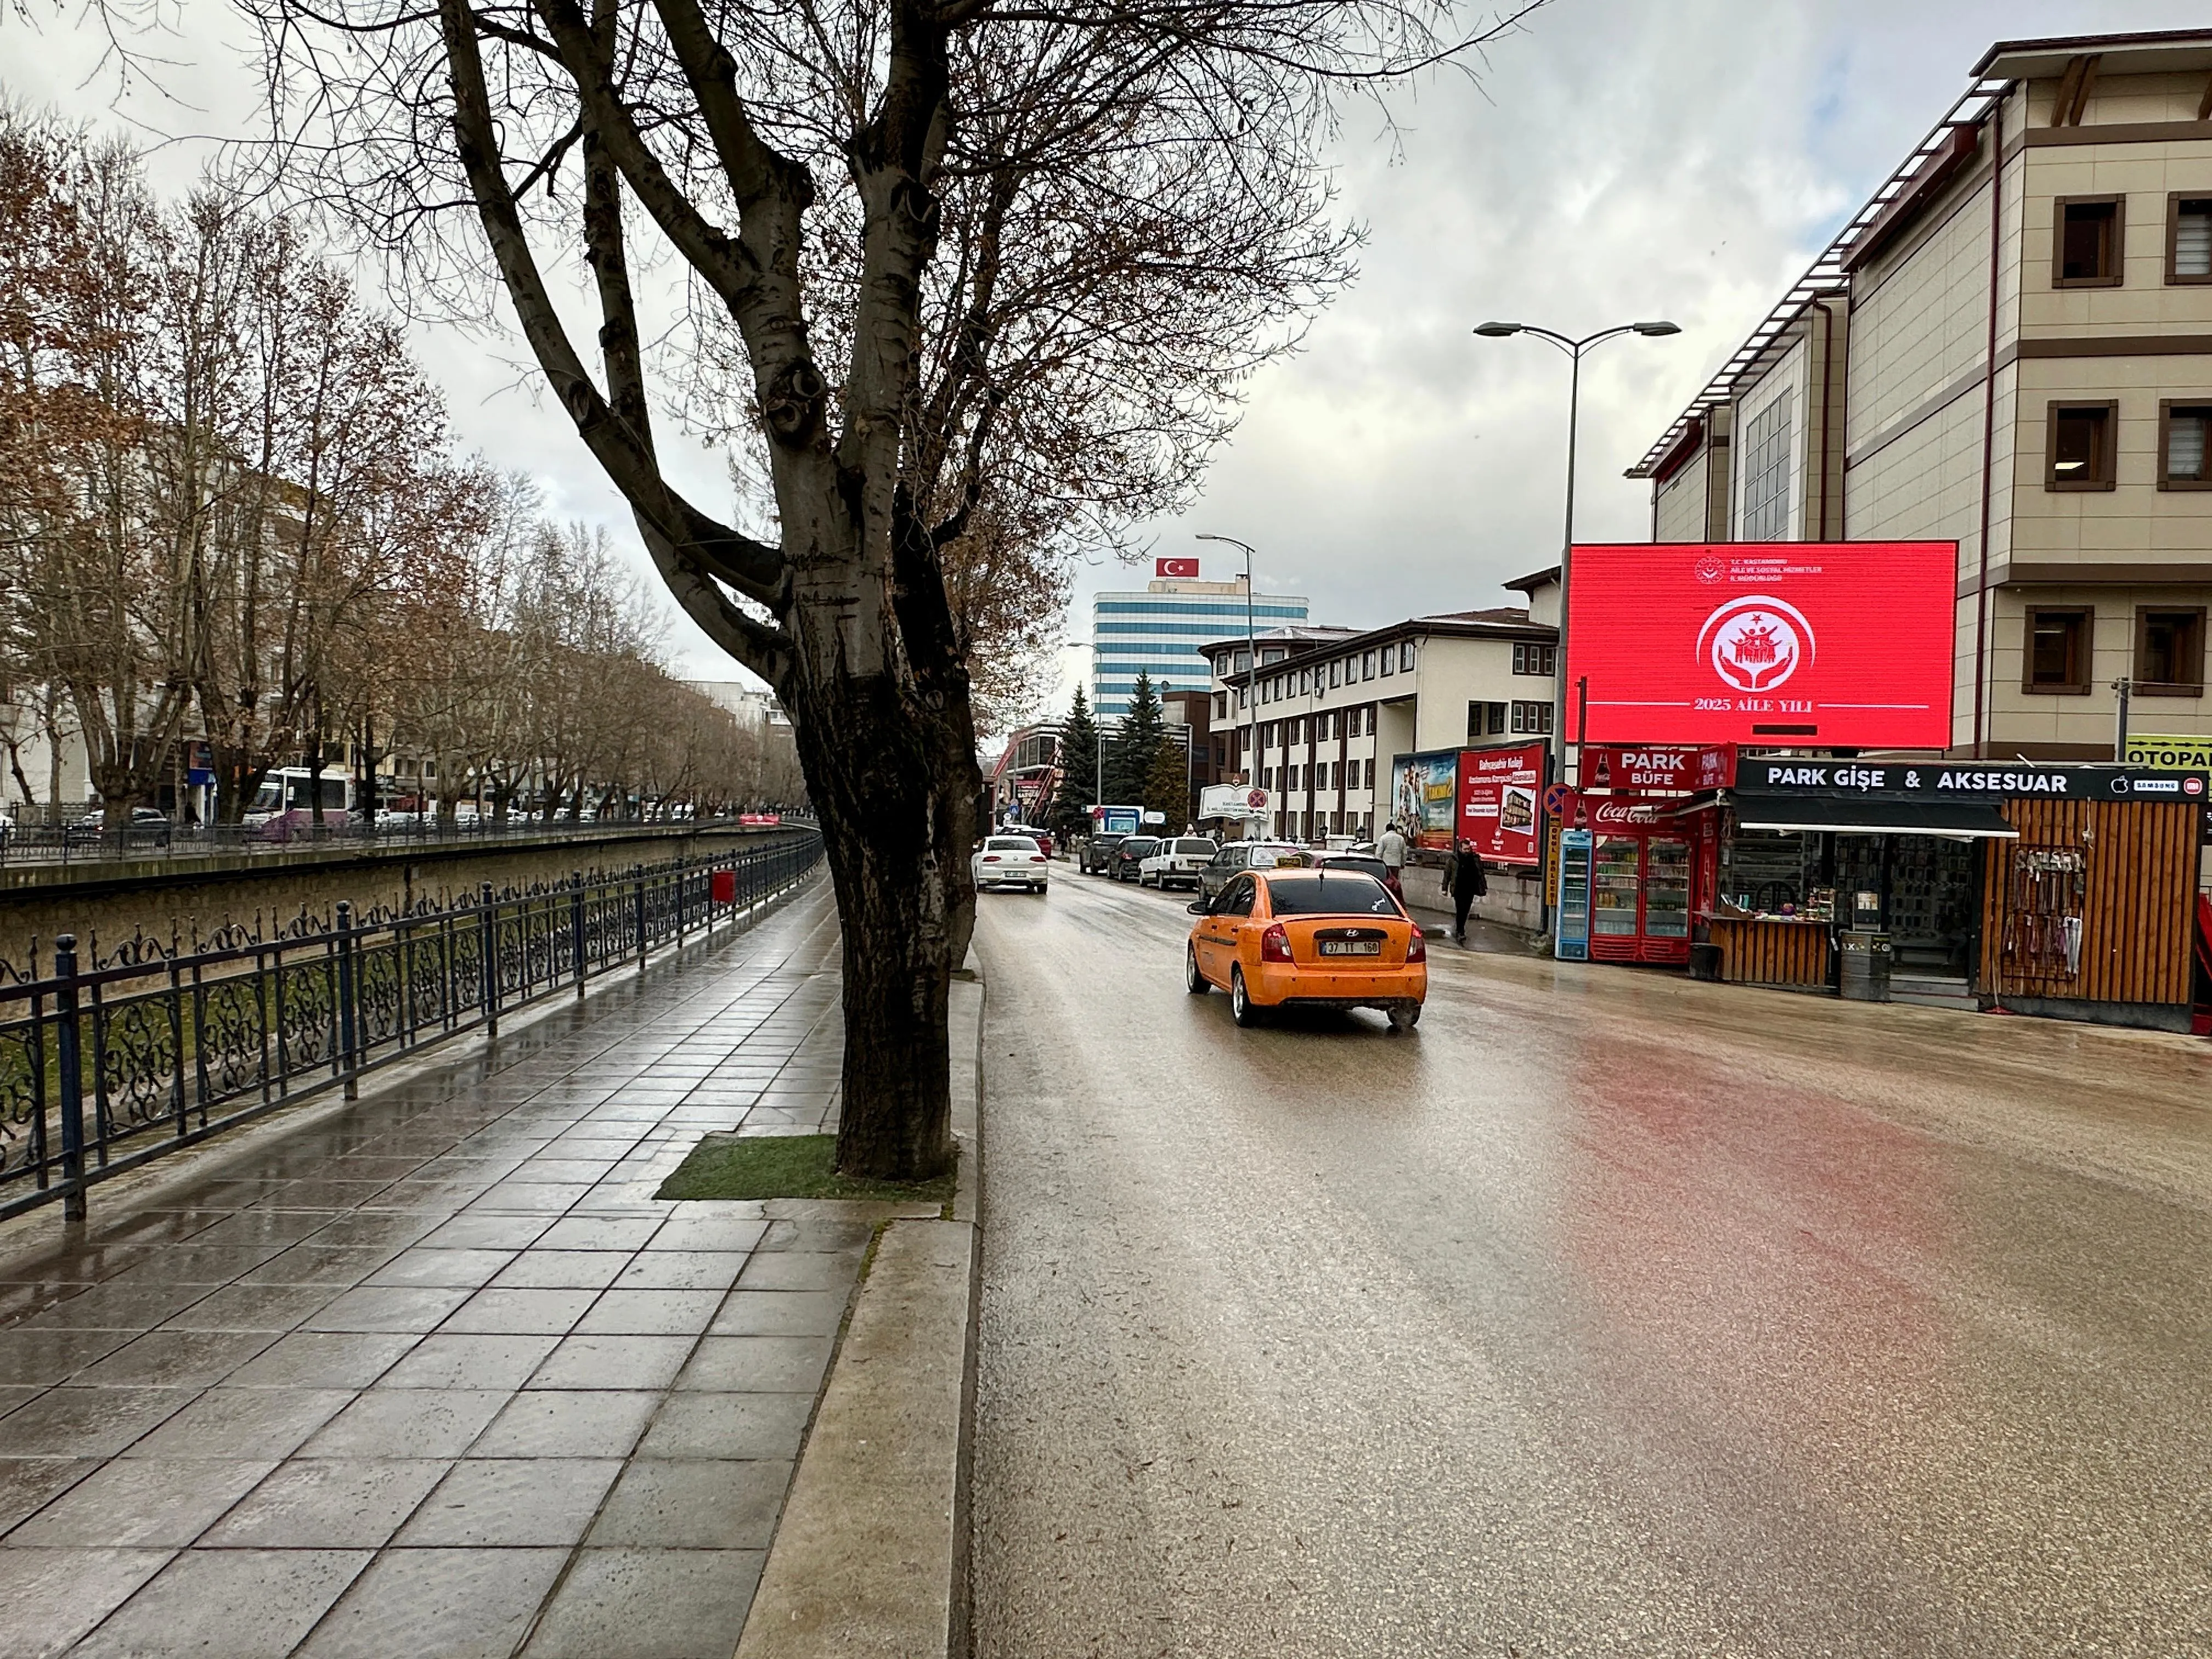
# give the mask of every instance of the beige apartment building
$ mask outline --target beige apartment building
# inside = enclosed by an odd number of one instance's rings
[[[1311,629],[1261,638],[1257,678],[1242,668],[1243,640],[1223,639],[1204,647],[1213,666],[1212,740],[1224,745],[1225,778],[1252,778],[1275,795],[1274,834],[1306,842],[1336,835],[1370,839],[1379,827],[1376,807],[1388,800],[1393,757],[1427,751],[1524,744],[1552,735],[1557,629],[1550,622],[1533,620],[1527,606],[1500,607],[1408,619],[1361,633]],[[1554,572],[1506,585],[1544,602],[1557,592]],[[1250,766],[1250,743],[1256,725],[1257,766]]]
[[[2205,690],[2206,617],[2212,591],[2212,30],[2005,42],[1985,53],[1960,100],[1629,475],[1650,480],[1655,541],[1944,539],[1959,543],[1952,754],[2056,759],[2112,758],[2124,682],[2134,732],[2212,733]]]

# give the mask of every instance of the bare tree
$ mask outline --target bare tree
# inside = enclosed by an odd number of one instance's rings
[[[589,452],[626,499],[670,591],[713,639],[771,684],[792,714],[846,930],[842,1168],[887,1177],[932,1175],[949,1161],[946,1006],[974,916],[967,867],[978,790],[970,674],[945,578],[946,556],[985,511],[1047,534],[1112,528],[1186,490],[1243,379],[1347,273],[1346,238],[1330,226],[1322,158],[1334,82],[1381,82],[1460,52],[1503,25],[1462,29],[1451,0],[847,0],[759,8],[709,0],[245,1],[263,24],[282,155],[295,183],[391,251],[416,295],[493,275],[539,367]],[[748,530],[686,496],[662,465],[635,273],[672,251],[698,298],[675,379],[696,424],[743,433],[768,492]],[[586,270],[597,314],[597,374],[556,295],[558,268],[572,259]]]

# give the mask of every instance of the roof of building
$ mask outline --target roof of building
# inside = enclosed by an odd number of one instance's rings
[[[1359,646],[1413,634],[1451,637],[1551,640],[1558,634],[1554,625],[1533,622],[1524,607],[1505,606],[1480,610],[1413,617],[1367,629],[1310,629],[1297,631],[1306,636],[1288,641],[1299,647],[1279,662],[1260,665],[1270,672],[1348,644]],[[1198,648],[1208,657],[1244,645],[1243,636],[1209,642]],[[1247,670],[1215,676],[1225,685],[1241,684]],[[1290,630],[1282,630],[1277,643],[1289,638]],[[1257,642],[1268,643],[1268,636],[1261,635]]]
[[[1732,403],[1739,386],[1814,303],[1847,295],[1854,255],[1869,253],[1975,154],[1982,126],[2002,97],[2024,73],[2042,73],[2014,66],[2032,61],[2026,54],[2064,45],[2076,52],[2109,41],[2148,40],[2160,37],[2104,36],[2069,42],[1999,42],[1978,64],[1967,86],[1944,115],[1836,234],[1801,276],[1626,476],[1645,480],[1662,473],[1689,428],[1707,410]],[[2171,37],[2177,42],[2212,38],[2187,31]]]

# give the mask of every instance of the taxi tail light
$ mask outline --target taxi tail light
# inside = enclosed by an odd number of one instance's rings
[[[1276,923],[1268,927],[1261,935],[1260,953],[1261,961],[1288,963],[1293,960],[1286,932],[1281,924]]]
[[[982,862],[988,864],[993,864],[1000,862],[1000,855],[986,854],[983,858]]]
[[[1413,931],[1408,942],[1405,959],[1407,963],[1425,962],[1426,954],[1425,936],[1418,925]]]

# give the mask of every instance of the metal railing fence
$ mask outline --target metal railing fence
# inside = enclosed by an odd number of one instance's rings
[[[653,950],[716,928],[800,883],[823,856],[819,834],[797,831],[726,854],[520,889],[483,888],[461,903],[357,915],[343,901],[325,918],[302,914],[286,925],[229,925],[186,945],[136,938],[106,955],[65,933],[54,939],[50,972],[0,961],[0,1219],[58,1200],[70,1220],[83,1218],[90,1185],[302,1097],[337,1085],[352,1097],[362,1073],[478,1026],[496,1036],[501,1014],[567,990],[580,997],[590,977],[647,960]]]
[[[253,824],[135,824],[112,835],[85,823],[15,822],[0,817],[0,866],[93,864],[128,860],[265,855],[331,847],[366,850],[384,848],[423,848],[552,841],[582,842],[654,832],[672,834],[749,829],[738,816],[607,817],[575,820],[514,817],[441,821],[428,816],[377,824],[338,816],[322,824],[295,821],[297,814]],[[791,827],[811,827],[810,821],[787,815]]]

